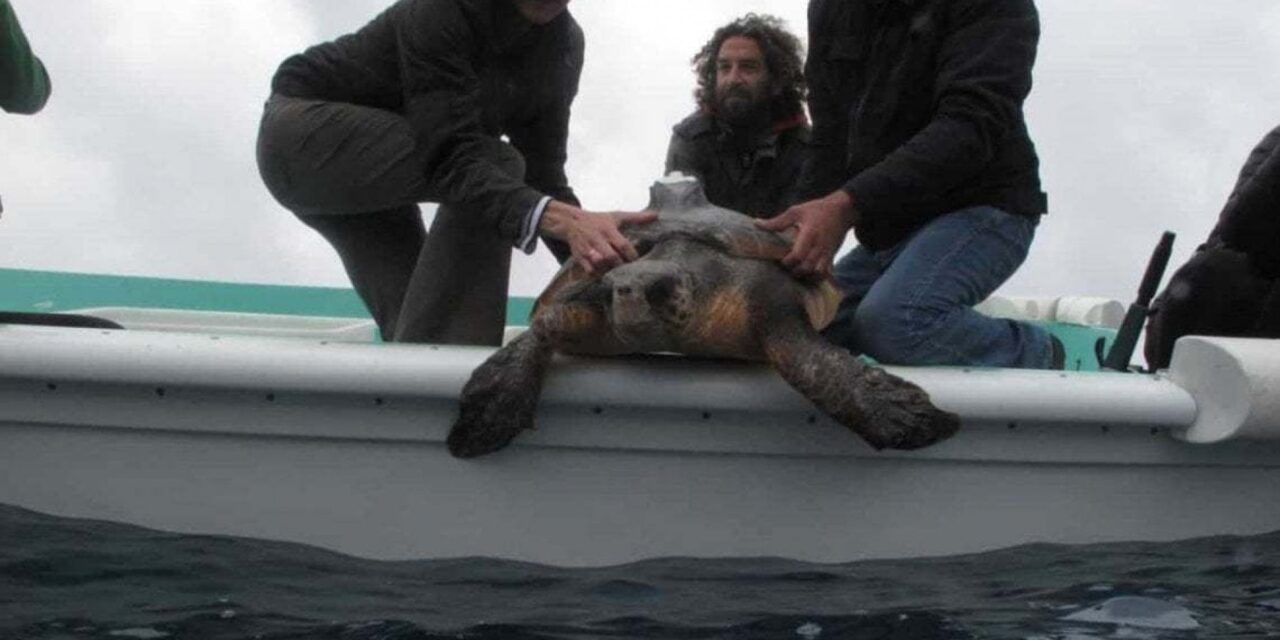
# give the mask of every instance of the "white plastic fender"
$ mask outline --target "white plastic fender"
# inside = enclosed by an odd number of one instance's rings
[[[1121,325],[1127,307],[1121,302],[1110,298],[1076,296],[1055,298],[1045,297],[1006,297],[995,294],[974,308],[980,312],[989,316],[1029,321],[1052,322],[1116,329]]]
[[[1280,340],[1186,336],[1176,342],[1168,378],[1189,392],[1197,404],[1197,419],[1179,436],[1187,441],[1197,443],[1211,443],[1234,439],[1280,439]]]
[[[1057,322],[1117,329],[1121,326],[1127,309],[1124,304],[1116,300],[1106,298],[1077,296],[1059,298],[1054,318]]]

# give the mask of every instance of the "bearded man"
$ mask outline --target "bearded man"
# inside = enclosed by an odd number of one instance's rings
[[[803,105],[805,90],[800,42],[777,17],[748,14],[718,29],[692,61],[699,84],[695,94],[699,110],[674,127],[666,163],[666,172],[676,171],[699,178],[711,203],[756,217],[774,216],[795,202],[795,189],[803,164],[809,133]]]

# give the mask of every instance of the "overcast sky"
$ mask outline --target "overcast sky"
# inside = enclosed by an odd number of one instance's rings
[[[6,210],[0,222],[0,266],[264,283],[347,285],[333,250],[271,199],[255,171],[254,143],[260,110],[274,69],[284,58],[310,45],[356,29],[386,6],[389,0],[11,0],[32,42],[53,77],[54,95],[45,111],[33,118],[0,115],[0,190]],[[1130,299],[1161,230],[1178,231],[1177,264],[1207,235],[1249,149],[1280,120],[1280,3],[1270,0],[1041,0],[1043,34],[1028,115],[1051,205],[1028,261],[1002,293],[1014,295],[1097,295]],[[575,0],[570,6],[587,35],[586,67],[572,122],[568,175],[589,209],[643,207],[649,185],[661,172],[670,126],[692,110],[693,77],[687,62],[716,27],[748,11],[778,14],[799,34],[806,32],[804,0]],[[514,262],[513,294],[534,295],[555,271],[554,261],[542,250]]]

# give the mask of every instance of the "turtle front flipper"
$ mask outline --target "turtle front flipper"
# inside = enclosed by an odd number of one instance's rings
[[[472,458],[505,448],[521,432],[532,427],[546,367],[553,353],[550,341],[530,329],[497,351],[475,370],[462,391],[460,415],[447,437],[447,446],[452,455],[459,458]]]
[[[475,370],[461,392],[459,416],[446,439],[451,454],[459,458],[472,458],[505,448],[521,432],[532,427],[547,368],[557,345],[580,334],[590,332],[601,324],[602,317],[598,308],[585,304],[551,304],[538,310],[529,329],[495,352]]]
[[[877,450],[886,448],[909,450],[928,446],[953,435],[959,428],[959,416],[936,408],[923,388],[876,367],[869,366],[847,351],[826,341],[796,314],[770,325],[761,342],[767,358],[785,380],[833,418],[856,433]]]

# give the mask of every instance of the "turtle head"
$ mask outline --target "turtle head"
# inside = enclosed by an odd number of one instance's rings
[[[650,191],[651,200],[648,209],[662,211],[678,211],[697,208],[709,205],[703,186],[697,178],[690,176],[686,176],[678,172],[674,172],[651,185]]]
[[[676,263],[664,260],[647,259],[625,264],[610,271],[603,277],[603,283],[613,291],[609,307],[610,323],[619,339],[638,350],[661,350],[669,343],[671,336],[678,335],[691,318],[694,301],[694,280],[691,274]]]

